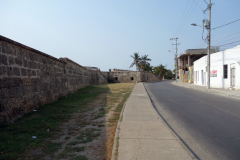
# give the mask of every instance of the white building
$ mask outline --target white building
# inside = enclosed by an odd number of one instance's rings
[[[232,88],[238,90],[240,89],[240,45],[236,46],[236,47],[222,51],[216,53],[210,54],[210,66],[211,64],[210,71],[210,88],[221,88],[228,89]],[[205,56],[194,62],[194,84],[200,85],[207,86],[207,56]]]

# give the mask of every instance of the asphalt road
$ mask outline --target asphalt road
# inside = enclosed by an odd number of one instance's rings
[[[197,159],[204,159],[235,160],[240,160],[240,100],[238,99],[232,98],[205,92],[176,86],[171,83],[174,81],[161,81],[163,82],[145,83],[145,86],[153,102],[156,109],[160,115],[173,132],[176,134],[181,141],[191,152]]]

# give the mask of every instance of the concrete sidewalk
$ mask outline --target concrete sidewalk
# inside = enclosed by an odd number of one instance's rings
[[[186,88],[190,88],[203,91],[211,93],[218,94],[230,97],[239,98],[240,98],[240,90],[229,90],[225,89],[213,88],[207,89],[207,87],[205,86],[196,85],[191,83],[174,82],[173,82],[174,86],[175,85],[181,86]]]
[[[180,141],[168,127],[160,117],[155,110],[152,105],[143,83],[137,83],[132,92],[126,104],[122,114],[123,118],[118,127],[119,137],[118,160],[176,160],[190,160],[194,158],[188,150],[182,145]]]

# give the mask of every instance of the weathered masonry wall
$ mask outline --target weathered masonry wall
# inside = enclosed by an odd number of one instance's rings
[[[107,83],[107,80],[103,76],[100,71],[91,71],[72,61],[66,58],[62,58],[58,59],[46,54],[16,42],[1,36],[0,37],[0,122],[4,122],[9,121],[35,109],[44,104],[55,101],[61,96],[67,95],[69,93],[74,92],[83,87],[92,84],[96,84]]]
[[[160,81],[160,79],[152,73],[150,72],[131,71],[120,71],[118,72],[102,72],[102,73],[106,79],[110,82],[128,83],[131,82],[129,83],[143,82],[147,82]]]
[[[157,77],[157,76],[150,72],[142,72],[141,76],[142,74],[142,81],[145,82],[149,82],[160,81],[161,79]]]
[[[65,67],[66,75],[66,80],[67,78],[66,84],[69,92],[71,93],[76,91],[88,85],[97,84],[102,84],[107,83],[107,81],[103,76],[99,70],[89,70],[85,68],[71,60],[67,58],[59,58],[66,63]]]

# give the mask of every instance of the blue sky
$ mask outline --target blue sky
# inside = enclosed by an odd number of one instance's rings
[[[139,52],[140,55],[148,55],[152,60],[150,65],[155,66],[160,64],[167,65],[167,69],[174,69],[174,55],[175,49],[170,40],[172,38],[178,37],[179,48],[177,53],[183,53],[186,49],[199,48],[203,48],[208,45],[202,40],[202,28],[191,26],[190,23],[196,23],[202,26],[202,20],[208,17],[208,13],[203,14],[202,10],[207,9],[207,4],[202,0],[174,0],[170,1],[156,0],[50,0],[23,0],[19,1],[15,0],[0,0],[0,7],[1,12],[0,17],[1,26],[0,29],[0,35],[4,36],[28,46],[58,58],[63,57],[67,57],[84,66],[95,66],[106,72],[110,68],[128,69],[133,60],[130,56],[135,52]],[[213,5],[212,10],[212,29],[240,18],[240,0],[212,0]],[[212,45],[221,45],[240,40],[240,20],[227,26],[212,30]],[[240,42],[229,45],[221,46],[222,49],[233,47],[240,44]],[[206,30],[203,35],[206,37]],[[168,52],[169,49],[174,52]],[[135,70],[134,66],[131,70]]]

